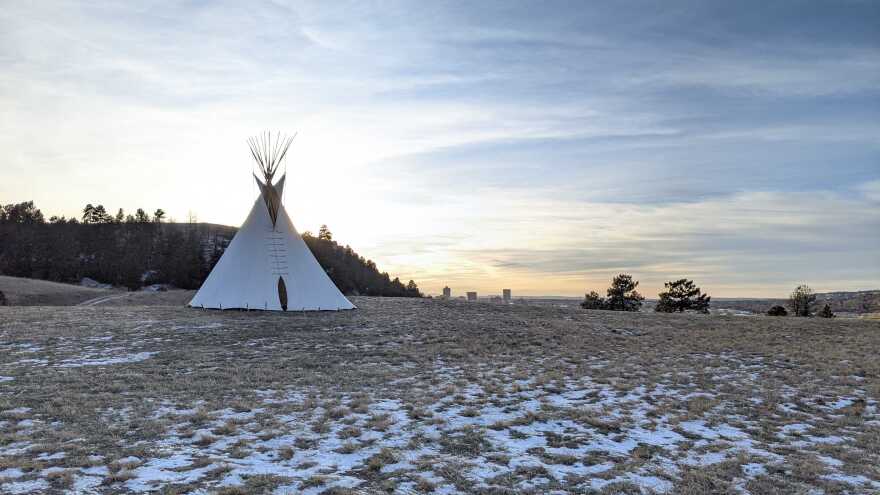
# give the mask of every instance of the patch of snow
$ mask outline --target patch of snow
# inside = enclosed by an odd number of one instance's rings
[[[705,454],[690,456],[683,463],[690,465],[703,466],[707,466],[725,461],[727,457],[725,452],[710,452]]]
[[[201,468],[189,470],[179,470],[191,464],[191,456],[183,454],[175,454],[164,458],[153,459],[131,471],[135,477],[125,482],[126,488],[136,492],[142,492],[154,490],[156,484],[171,483],[190,483],[198,480],[215,466],[209,465]]]
[[[41,346],[33,343],[18,343],[16,344],[12,344],[12,347],[15,348],[14,354],[21,354],[34,353],[42,351],[43,349]]]
[[[764,475],[767,473],[766,469],[764,465],[760,463],[748,463],[741,466],[743,473],[747,476],[751,478]]]
[[[91,467],[85,468],[81,470],[81,474],[96,476],[105,476],[109,474],[109,469],[105,466],[93,466]]]
[[[74,493],[94,493],[101,485],[104,478],[101,476],[83,476],[77,475],[74,477],[73,490]]]
[[[670,481],[660,478],[652,476],[644,476],[636,474],[628,474],[626,475],[609,479],[604,479],[594,478],[589,481],[589,486],[594,490],[601,490],[608,485],[619,482],[630,482],[650,489],[658,493],[667,493],[674,487]]]
[[[144,361],[150,358],[158,352],[141,352],[134,354],[129,354],[111,358],[85,358],[73,360],[67,360],[56,366],[63,368],[71,368],[89,366],[101,366],[117,364],[132,363]]]
[[[854,399],[848,398],[842,398],[832,403],[827,404],[827,407],[834,409],[839,409],[847,407],[853,404]]]
[[[748,434],[734,427],[724,424],[713,427],[708,427],[703,421],[697,420],[681,422],[679,426],[684,430],[689,433],[700,436],[707,439],[715,439],[724,438],[733,440],[749,438]]]
[[[844,463],[838,459],[827,456],[819,455],[817,457],[820,461],[829,466],[836,467],[841,467]]]
[[[16,408],[0,411],[0,415],[14,415],[25,414],[31,411],[32,409],[28,407],[18,407]]]
[[[0,489],[4,493],[14,495],[36,493],[44,493],[49,489],[49,484],[44,480],[39,479],[37,480],[31,480],[15,482],[12,482],[0,484]]]
[[[807,424],[799,423],[789,424],[782,427],[782,432],[785,434],[797,433],[801,434],[812,428],[812,426]]]
[[[8,468],[0,471],[0,479],[7,478],[18,478],[24,475],[23,471],[17,468]]]
[[[66,454],[65,452],[59,452],[52,454],[44,453],[40,454],[37,458],[39,460],[54,460],[61,459],[65,458]]]
[[[805,437],[809,442],[823,444],[838,444],[842,443],[846,440],[840,436],[833,435],[824,437],[808,436]]]
[[[874,481],[862,475],[847,475],[840,473],[834,473],[821,476],[824,479],[845,483],[852,485],[868,485],[876,489],[880,489],[880,482]]]
[[[17,456],[25,454],[32,446],[31,442],[23,441],[18,441],[0,448],[0,456]]]
[[[249,411],[236,412],[229,408],[221,410],[215,412],[217,419],[220,423],[230,420],[235,420],[239,421],[252,419],[256,414],[264,412],[265,408],[256,408]]]

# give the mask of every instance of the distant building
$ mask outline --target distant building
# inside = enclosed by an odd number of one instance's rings
[[[451,289],[447,286],[443,288],[443,298],[448,299],[452,298],[451,297]]]
[[[505,303],[510,303],[511,301],[511,289],[503,289],[503,299]]]
[[[472,291],[468,291],[470,292],[467,292],[467,300],[470,301],[477,301],[477,292]]]

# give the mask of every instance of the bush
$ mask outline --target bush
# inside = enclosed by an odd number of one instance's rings
[[[788,312],[787,311],[783,306],[777,305],[772,307],[768,310],[767,315],[772,316],[787,316]]]
[[[0,292],[0,306],[4,306],[8,305],[8,302],[6,298],[4,293],[1,290]]]
[[[832,311],[829,304],[826,303],[823,308],[818,314],[819,317],[826,318],[833,318],[836,316],[835,315]]]
[[[585,298],[581,305],[582,308],[587,309],[597,310],[606,309],[606,303],[605,298],[601,297],[597,292],[593,291],[585,295]]]
[[[660,299],[658,303],[655,307],[655,311],[671,313],[676,312],[683,312],[687,310],[697,311],[703,313],[708,313],[711,297],[702,293],[700,288],[696,286],[692,280],[684,279],[677,280],[665,283],[666,290],[658,295]]]

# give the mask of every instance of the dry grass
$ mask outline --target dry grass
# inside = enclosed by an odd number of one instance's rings
[[[122,294],[123,292],[115,290],[91,288],[40,280],[5,276],[0,275],[0,291],[5,294],[10,306],[63,306],[74,305],[85,301],[103,296]]]
[[[566,308],[358,298],[359,311],[307,314],[222,312],[163,307],[0,307],[0,491],[66,492],[262,493],[313,490],[340,493],[359,491],[526,493],[638,493],[650,490],[671,493],[810,493],[871,493],[880,490],[880,421],[878,416],[880,325],[876,321],[585,312]]]

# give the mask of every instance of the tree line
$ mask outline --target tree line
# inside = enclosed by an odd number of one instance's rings
[[[322,225],[317,236],[306,230],[301,236],[318,261],[341,291],[346,294],[358,295],[398,297],[423,297],[416,283],[412,279],[405,284],[398,278],[391,279],[387,272],[380,272],[374,262],[359,255],[348,245],[342,246],[333,240],[332,234],[326,225]]]
[[[628,274],[620,274],[614,277],[604,297],[595,291],[588,292],[580,306],[585,309],[621,311],[639,311],[645,299],[636,289],[640,283]],[[684,278],[665,282],[663,291],[658,294],[658,302],[654,307],[655,311],[669,313],[690,311],[704,313],[709,313],[711,297],[703,292],[692,280]],[[795,316],[808,317],[813,316],[816,303],[816,294],[806,285],[799,285],[789,297],[788,304]],[[788,312],[785,307],[776,305],[769,309],[767,314],[771,316],[786,316]],[[830,319],[835,317],[829,304],[825,304],[824,308],[814,315]]]
[[[121,208],[115,216],[109,215],[102,205],[85,207],[81,218],[50,217],[47,221],[34,203],[30,202],[5,205],[0,213],[0,273],[7,275],[75,283],[87,277],[97,281],[136,290],[145,285],[163,283],[186,289],[197,289],[208,273],[211,260],[203,256],[199,225],[189,224],[182,229],[168,226],[163,223],[164,213],[160,208],[150,217],[141,208],[133,215],[126,215]]]
[[[191,221],[185,224],[167,223],[165,211],[158,209],[150,216],[142,208],[129,215],[120,209],[112,216],[103,205],[86,205],[80,218],[51,217],[47,220],[33,201],[0,206],[0,274],[78,284],[84,277],[134,290],[153,284],[166,284],[185,289],[198,289],[222,254],[228,239],[212,239],[204,225]],[[378,270],[375,263],[360,256],[348,246],[343,247],[333,241],[331,232],[324,226],[317,237],[306,234],[303,238],[329,276],[343,293],[382,296],[421,297],[421,293],[414,281],[404,284],[398,279]]]
[[[645,298],[636,289],[640,283],[628,274],[619,274],[612,279],[611,286],[607,289],[605,298],[594,291],[586,294],[581,306],[586,309],[596,309],[618,311],[639,311]],[[711,297],[702,293],[701,289],[694,284],[693,280],[683,279],[665,282],[665,290],[659,294],[659,300],[655,307],[655,311],[667,313],[693,311],[707,313],[709,308]]]

